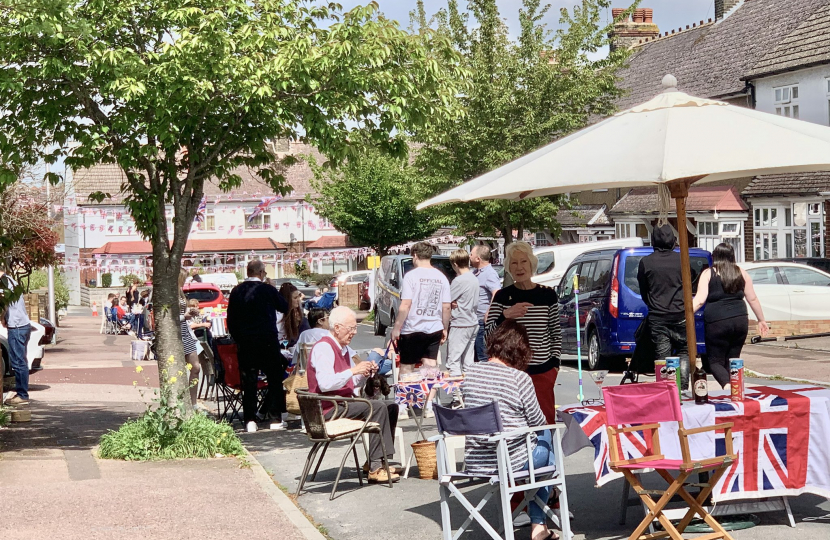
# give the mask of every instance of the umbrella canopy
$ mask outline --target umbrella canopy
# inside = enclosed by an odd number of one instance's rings
[[[674,76],[665,76],[663,83],[666,90],[650,101],[622,112],[421,203],[419,209],[443,203],[490,199],[517,199],[584,190],[622,188],[664,183],[691,178],[703,182],[785,172],[804,172],[830,169],[830,128],[824,126],[691,96],[677,90]]]
[[[699,98],[677,91],[675,77],[667,74],[663,79],[664,91],[652,100],[624,111],[417,205],[419,209],[444,203],[491,199],[520,200],[529,197],[551,195],[574,191],[632,187],[652,184],[663,185],[675,200],[678,223],[686,223],[685,203],[691,183],[741,178],[762,174],[802,172],[830,170],[830,128],[806,122],[730,105],[723,102]],[[686,317],[687,341],[691,357],[696,354],[688,234],[680,234],[681,268]]]

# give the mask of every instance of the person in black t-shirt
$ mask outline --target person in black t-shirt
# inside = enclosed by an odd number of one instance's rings
[[[276,312],[286,313],[289,309],[286,301],[275,288],[262,281],[266,277],[265,264],[258,260],[249,262],[247,269],[248,278],[233,289],[229,298],[227,318],[228,330],[236,343],[243,389],[243,420],[248,432],[257,431],[257,419],[264,419],[269,415],[277,421],[271,424],[271,429],[283,429],[282,415],[287,412],[285,397],[282,381],[287,362],[281,352],[277,333]],[[265,373],[268,381],[268,389],[260,411],[256,411],[257,378],[260,370]]]

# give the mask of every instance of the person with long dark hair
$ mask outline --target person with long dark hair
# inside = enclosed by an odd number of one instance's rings
[[[287,347],[292,347],[296,344],[300,334],[304,331],[310,329],[308,321],[303,314],[302,305],[302,293],[292,284],[287,282],[282,284],[279,291],[288,304],[289,308],[288,312],[283,316],[277,315],[277,326],[279,333],[280,340],[288,342]]]
[[[730,382],[729,362],[730,358],[739,358],[748,333],[748,315],[744,298],[748,302],[757,319],[758,332],[765,337],[769,330],[750,277],[744,270],[737,266],[734,251],[731,245],[722,242],[713,249],[713,268],[704,270],[700,275],[697,292],[693,302],[695,312],[706,303],[704,314],[705,342],[711,372],[718,383],[724,388]]]

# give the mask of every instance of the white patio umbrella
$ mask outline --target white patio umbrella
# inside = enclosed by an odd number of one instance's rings
[[[802,121],[735,106],[722,102],[694,97],[677,90],[675,77],[668,75],[663,78],[664,91],[650,101],[624,111],[421,203],[419,209],[444,203],[491,199],[521,200],[525,198],[585,190],[620,188],[664,184],[676,202],[687,327],[687,340],[692,358],[696,348],[687,234],[683,234],[687,222],[685,206],[689,187],[692,183],[741,178],[764,174],[830,170],[830,128]]]

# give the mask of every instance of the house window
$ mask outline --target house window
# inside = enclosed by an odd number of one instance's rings
[[[819,202],[797,202],[784,205],[755,206],[753,210],[754,232],[754,252],[756,261],[779,257],[822,257],[824,229],[823,204]]]
[[[271,217],[270,213],[261,213],[252,219],[249,218],[253,212],[253,208],[251,211],[245,213],[245,230],[270,230],[271,226]]]
[[[130,235],[136,232],[135,224],[131,217],[117,212],[115,215],[108,215],[106,222],[105,233],[109,236],[117,236]]]
[[[632,223],[617,223],[615,226],[616,238],[628,238],[634,236],[633,232],[637,230]]]
[[[204,215],[204,219],[201,221],[197,221],[197,227],[198,231],[203,232],[210,232],[215,231],[215,213],[213,209],[207,209]]]
[[[775,112],[778,115],[795,118],[799,118],[799,87],[794,85],[773,88]]]
[[[321,219],[320,217],[321,223],[320,228],[323,229],[333,229],[333,226],[329,220],[321,217]]]
[[[548,240],[547,235],[543,232],[535,232],[535,245],[538,247],[548,246],[551,244]]]

